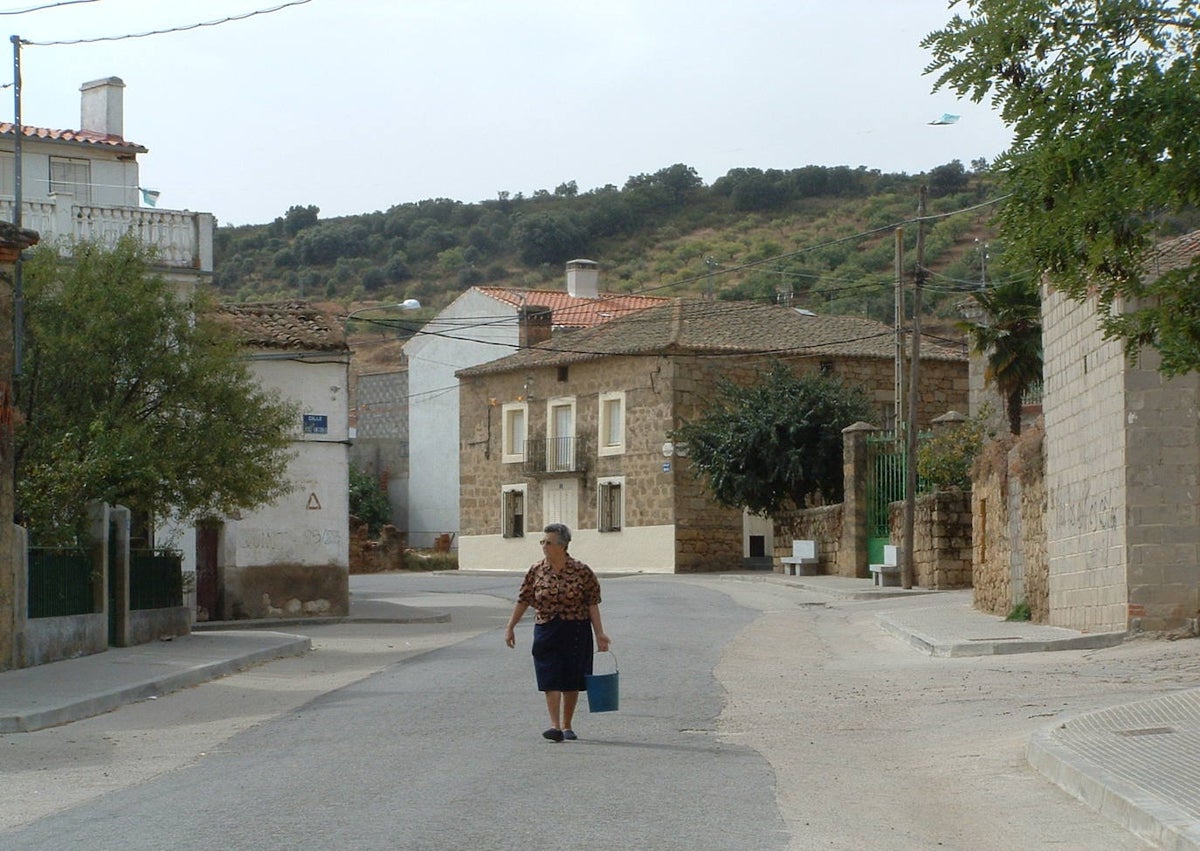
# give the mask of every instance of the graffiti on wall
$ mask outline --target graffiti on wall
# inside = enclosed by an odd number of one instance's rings
[[[1093,494],[1092,482],[1084,481],[1055,488],[1050,502],[1057,508],[1061,528],[1077,535],[1116,529],[1120,523],[1112,489]]]

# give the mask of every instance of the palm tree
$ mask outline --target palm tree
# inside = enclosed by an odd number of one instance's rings
[[[985,379],[994,383],[1003,400],[1010,430],[1014,434],[1021,434],[1022,397],[1026,391],[1042,381],[1043,352],[1038,285],[1031,280],[1014,280],[972,293],[972,298],[984,311],[983,321],[960,323],[971,339],[973,351],[987,356]]]

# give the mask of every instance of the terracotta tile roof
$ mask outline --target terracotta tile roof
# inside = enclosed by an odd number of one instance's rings
[[[526,305],[544,306],[551,309],[553,325],[557,328],[576,328],[591,327],[645,308],[665,304],[666,298],[631,295],[601,294],[595,299],[572,296],[561,290],[537,290],[484,286],[478,286],[476,290],[490,297],[515,307]]]
[[[1152,250],[1147,266],[1148,275],[1156,275],[1165,272],[1186,267],[1200,257],[1200,231],[1194,231],[1182,236],[1160,243]]]
[[[348,350],[342,323],[333,315],[305,302],[291,301],[273,303],[221,304],[216,307],[217,320],[229,324],[245,346],[263,349],[298,351],[343,352]]]
[[[42,128],[22,125],[22,136],[42,140],[70,142],[118,148],[140,153],[146,153],[148,149],[135,143],[125,140],[119,136],[101,134],[93,131]],[[0,136],[14,136],[15,125],[10,122],[0,122]]]
[[[539,366],[560,365],[611,356],[647,354],[800,354],[894,359],[894,339],[892,327],[872,320],[849,316],[817,315],[778,305],[675,299],[668,303],[589,328],[557,336],[548,341],[494,361],[458,371],[458,376],[472,376]],[[922,358],[966,361],[963,352],[923,338]]]

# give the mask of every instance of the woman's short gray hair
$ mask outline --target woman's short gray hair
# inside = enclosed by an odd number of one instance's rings
[[[560,523],[551,523],[544,527],[543,532],[556,535],[557,539],[565,548],[571,542],[571,531],[567,525]]]

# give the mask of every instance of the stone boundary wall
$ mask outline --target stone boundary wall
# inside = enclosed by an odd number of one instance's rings
[[[1033,622],[1049,623],[1049,566],[1045,520],[1047,502],[1042,445],[1045,433],[1039,426],[1025,431],[1019,439],[1003,438],[986,448],[977,465],[972,496],[974,551],[974,607],[1000,617],[1009,615],[1018,603],[1028,604]]]
[[[940,591],[972,587],[972,493],[952,489],[918,495],[914,508],[913,586]],[[903,526],[904,502],[896,502],[889,506],[890,539],[900,548],[904,547]]]
[[[817,543],[818,571],[823,574],[836,574],[842,537],[843,504],[825,506],[784,513],[773,517],[773,547],[774,572],[782,573],[784,569],[779,559],[792,556],[792,540],[812,540]]]

